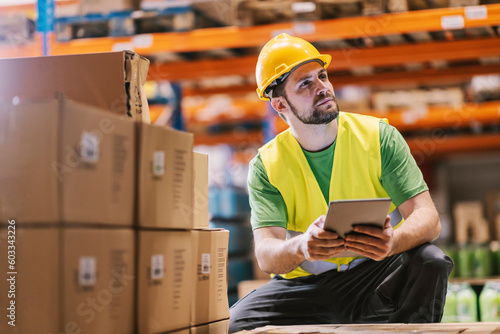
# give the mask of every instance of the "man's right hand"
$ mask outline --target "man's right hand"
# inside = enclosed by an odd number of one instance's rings
[[[312,261],[321,260],[325,260],[340,253],[345,250],[344,241],[343,239],[339,238],[338,234],[333,232],[327,231],[323,229],[326,216],[322,214],[316,221],[311,224],[304,234],[299,237],[302,238],[300,245],[300,249],[306,260]]]

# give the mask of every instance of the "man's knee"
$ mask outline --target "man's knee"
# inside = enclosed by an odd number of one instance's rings
[[[444,253],[440,248],[433,244],[425,243],[415,249],[412,257],[411,266],[424,270],[428,270],[437,274],[447,275],[448,277],[454,265],[452,259],[446,255]]]

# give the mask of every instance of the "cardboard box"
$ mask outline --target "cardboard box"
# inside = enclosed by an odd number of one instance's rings
[[[192,5],[196,10],[200,12],[209,19],[213,21],[217,22],[225,26],[237,26],[241,25],[241,19],[243,19],[243,13],[241,13],[241,3],[245,0],[204,0],[202,1],[193,1]]]
[[[4,334],[11,333],[58,333],[60,319],[59,314],[60,302],[58,297],[60,282],[58,272],[60,248],[59,241],[59,232],[57,228],[34,229],[20,229],[18,225],[14,230],[10,229],[10,235],[16,238],[8,238],[7,226],[3,225],[0,229],[0,265],[2,269],[0,273],[0,296],[3,318],[0,322],[0,332]],[[8,268],[8,244],[8,240],[14,240],[15,250],[14,267]],[[10,288],[10,276],[15,276],[13,289]],[[14,320],[15,327],[7,323]],[[11,275],[7,272],[17,272],[17,275]],[[13,300],[14,307],[10,306]],[[14,310],[5,310],[12,307]],[[7,319],[7,315],[13,316]]]
[[[190,308],[193,272],[192,268],[191,231],[138,231],[139,246],[138,251],[138,299],[137,303],[138,321],[138,334],[146,334],[161,333],[189,327],[190,321]]]
[[[0,222],[5,222],[9,219],[15,219],[17,224],[34,223],[74,223],[87,224],[92,223],[129,226],[133,224],[134,204],[134,123],[130,118],[105,112],[97,108],[61,99],[36,103],[0,104],[0,155],[3,159],[0,168]]]
[[[190,333],[193,334],[222,334],[226,333],[227,334],[229,331],[229,319],[219,321],[199,326],[193,327],[191,327],[191,329]]]
[[[192,153],[193,147],[193,135],[189,133],[142,123],[138,123],[138,153],[139,157],[138,178],[138,225],[142,227],[188,229],[193,228],[193,157]]]
[[[138,0],[81,0],[79,4],[80,8],[79,14],[82,15],[101,13],[102,14],[108,14],[112,12],[132,10],[138,10],[140,6],[140,1]]]
[[[496,222],[497,218],[500,214],[500,191],[491,191],[486,193],[486,217],[488,221],[490,229],[490,235],[496,240],[500,240],[500,231],[499,227]]]
[[[209,197],[208,190],[209,186],[208,167],[208,155],[194,152],[193,160],[194,178],[194,201],[193,205],[194,211],[193,216],[194,224],[194,228],[209,228]]]
[[[7,275],[6,270],[1,273],[0,289],[7,295],[9,288],[15,291],[15,296],[8,299],[15,301],[15,328],[4,321],[0,322],[0,333],[69,333],[116,334],[133,333],[134,324],[133,307],[135,270],[134,251],[134,237],[132,229],[101,229],[46,227],[25,228],[17,226],[15,237],[15,275]],[[0,243],[5,246],[7,238],[7,228],[3,225],[0,229]],[[0,262],[3,268],[7,268],[7,258],[1,255]],[[15,276],[13,288],[8,285],[7,278]],[[1,246],[2,252],[6,252],[6,247]],[[2,296],[2,304],[7,299]]]
[[[193,264],[195,281],[192,291],[191,326],[194,326],[219,320],[229,318],[229,308],[227,292],[227,259],[228,253],[229,231],[221,229],[214,229],[210,230],[192,230],[192,237]]]
[[[23,58],[0,59],[0,71],[4,78],[10,79],[0,81],[0,100],[12,101],[16,96],[22,100],[28,99],[52,98],[57,91],[66,95],[69,99],[99,107],[117,114],[123,115],[127,114],[135,119],[149,123],[149,111],[143,85],[146,80],[149,64],[148,60],[131,51],[116,52]]]
[[[63,277],[64,290],[63,297],[64,330],[72,322],[76,323],[75,328],[82,328],[82,332],[89,333],[117,334],[134,333],[134,289],[136,277],[135,264],[134,231],[122,229],[67,229],[63,238],[63,264],[64,268]]]

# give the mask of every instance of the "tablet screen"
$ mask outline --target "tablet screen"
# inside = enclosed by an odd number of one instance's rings
[[[390,208],[391,202],[391,198],[381,198],[377,199],[343,200],[331,201],[329,207],[326,218],[324,229],[335,232],[342,238],[345,239],[345,235],[353,231],[353,225],[369,225],[383,228],[387,216]],[[341,257],[360,256],[357,253],[345,251],[334,257]]]

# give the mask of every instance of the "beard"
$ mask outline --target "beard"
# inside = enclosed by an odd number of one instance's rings
[[[302,123],[307,124],[319,125],[322,124],[328,124],[337,118],[339,113],[339,109],[336,97],[331,93],[328,92],[327,94],[318,96],[313,103],[313,107],[306,112],[301,116],[296,108],[288,99],[286,95],[285,97],[290,107],[292,112]],[[326,110],[322,111],[317,105],[317,103],[326,98],[332,98],[332,102],[334,103],[334,106],[330,107]]]

